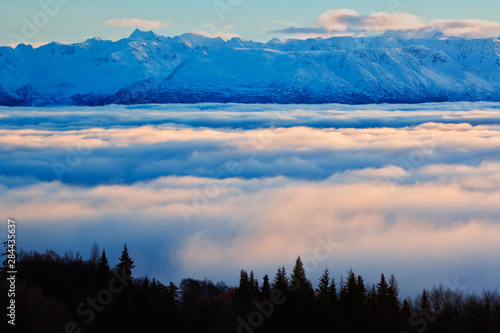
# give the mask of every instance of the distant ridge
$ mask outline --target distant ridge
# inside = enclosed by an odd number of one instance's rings
[[[20,44],[16,48],[0,47],[0,105],[19,106],[66,105],[99,105],[112,104],[226,102],[253,103],[416,103],[436,101],[500,101],[500,40],[495,38],[467,40],[437,33],[426,39],[403,38],[397,31],[389,32],[382,36],[361,38],[337,37],[326,39],[291,40],[281,41],[275,38],[266,43],[255,42],[234,38],[227,41],[191,33],[173,37],[159,36],[153,32],[136,29],[129,37],[115,42],[93,38],[80,43],[68,45],[54,42],[35,49],[28,45]]]

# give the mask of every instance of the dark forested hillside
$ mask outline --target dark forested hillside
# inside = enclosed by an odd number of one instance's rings
[[[284,267],[279,267],[274,275],[259,278],[251,271],[241,270],[238,286],[229,287],[222,282],[214,283],[210,280],[183,279],[178,287],[173,282],[163,283],[151,277],[133,277],[134,261],[125,245],[117,267],[110,267],[106,252],[94,244],[89,260],[84,260],[81,255],[67,252],[62,256],[50,250],[43,253],[20,251],[17,264],[16,300],[17,304],[16,332],[37,332],[271,332],[476,332],[487,333],[500,332],[500,296],[497,291],[485,291],[479,295],[436,286],[411,299],[400,299],[397,278],[381,274],[379,282],[370,285],[352,271],[347,272],[345,280],[335,281],[327,268],[315,287],[307,277],[300,256],[289,273]],[[7,308],[7,278],[5,263],[1,281],[2,308]],[[6,320],[2,320],[2,325],[8,326]]]

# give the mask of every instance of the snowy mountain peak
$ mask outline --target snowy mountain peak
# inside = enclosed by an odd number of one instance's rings
[[[437,32],[431,37],[437,39],[443,38],[447,37],[441,32]]]
[[[93,37],[95,38],[90,38],[85,41],[86,42],[90,43],[95,42],[103,42],[103,40],[102,39],[98,37]]]
[[[33,50],[33,49],[32,45],[28,44],[20,43],[22,44],[18,44],[15,49],[17,51],[24,51]]]
[[[242,40],[239,38],[236,37],[231,39],[227,41],[226,41],[224,46],[227,47],[247,47],[246,43]]]
[[[403,39],[426,39],[430,38],[437,39],[445,39],[450,37],[445,36],[442,32],[435,30],[387,30],[381,37],[393,37]]]
[[[212,48],[217,46],[221,46],[225,43],[223,39],[219,37],[213,38],[207,37],[197,33],[191,32],[190,33],[186,33],[179,36],[191,46],[207,47]]]
[[[143,31],[137,28],[136,28],[133,33],[129,36],[129,39],[137,39],[152,40],[157,38],[159,36],[152,31]]]
[[[273,38],[266,43],[268,44],[281,44],[282,42],[281,40],[275,37]]]
[[[130,37],[115,42],[94,38],[78,44],[51,43],[37,48],[22,44],[13,49],[9,47],[0,47],[0,105],[35,105],[68,104],[87,105],[179,102],[184,103],[210,102],[273,103],[417,103],[435,101],[500,101],[500,40],[493,38],[469,40],[434,33],[422,39],[385,36],[357,38],[351,37],[333,37],[328,39],[288,40],[283,42],[275,38],[266,43],[247,41],[237,38],[226,41],[193,33],[170,38],[137,29]]]

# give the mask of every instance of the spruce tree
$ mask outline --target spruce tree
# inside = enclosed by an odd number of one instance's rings
[[[325,300],[329,298],[330,288],[330,282],[329,271],[327,267],[324,272],[319,281],[317,292],[319,300]]]
[[[365,286],[363,278],[360,276],[362,275],[358,275],[357,279],[356,288],[356,293],[358,300],[362,303],[364,299],[366,296],[367,291]]]
[[[249,281],[250,287],[252,291],[253,296],[257,296],[259,292],[258,280],[255,278],[253,270],[250,272]]]
[[[401,305],[399,298],[398,299],[399,293],[399,288],[396,280],[393,274],[392,274],[389,280],[388,293],[388,298],[390,310],[392,311],[395,316],[399,313]]]
[[[313,320],[315,312],[314,305],[315,307],[314,291],[311,282],[307,279],[303,263],[299,255],[296,261],[291,275],[290,296],[289,304],[291,312],[289,313],[291,326],[298,332],[306,332]]]
[[[330,288],[330,283],[329,270],[326,268],[324,272],[319,281],[317,292],[317,306],[315,310],[315,319],[317,330],[320,332],[335,331],[334,327],[334,323],[335,313],[334,313],[330,296],[331,289]]]
[[[348,272],[345,292],[344,296],[342,302],[343,300],[344,309],[348,312],[352,314],[356,313],[358,310],[359,297],[358,288],[357,278],[352,269]]]
[[[307,279],[303,263],[299,255],[296,260],[295,265],[292,272],[291,281],[292,285],[291,288],[298,291],[305,292],[312,295],[314,294],[314,290],[310,281]]]
[[[347,274],[347,280],[341,288],[341,293],[340,308],[342,316],[351,331],[363,331],[362,326],[364,322],[361,317],[365,294],[365,288],[363,280],[360,276],[356,276],[352,269],[350,269]]]
[[[430,309],[430,304],[428,296],[428,293],[426,289],[424,289],[422,293],[420,304],[421,311],[429,311]]]
[[[142,282],[142,287],[143,287],[145,292],[149,290],[150,284],[149,280],[147,276],[146,274],[146,276]]]
[[[179,301],[179,288],[172,282],[171,281],[168,287],[168,293],[170,297],[174,304],[177,304]],[[154,279],[153,282],[155,283]]]
[[[241,301],[243,302],[247,302],[251,296],[252,288],[248,274],[243,268],[240,272],[240,276],[239,285],[235,292],[235,296]]]
[[[119,259],[119,263],[116,266],[119,271],[127,277],[132,278],[132,268],[134,268],[134,262],[130,257],[128,251],[126,243]]]
[[[411,314],[411,309],[409,301],[406,299],[405,299],[402,304],[401,311],[401,318],[407,323]]]
[[[332,277],[331,282],[329,289],[329,295],[330,301],[332,305],[332,308],[336,308],[338,305],[338,296],[336,284],[334,278],[333,279]]]
[[[379,307],[381,311],[385,311],[387,310],[389,291],[389,287],[386,281],[384,274],[381,274],[380,282],[377,285],[377,302]]]
[[[275,290],[280,290],[282,293],[287,294],[289,287],[289,282],[287,276],[286,270],[284,266],[283,266],[279,268],[278,269],[272,285],[272,289]]]
[[[97,260],[96,275],[96,284],[97,289],[106,288],[111,278],[111,274],[109,265],[105,250],[103,248],[101,255],[101,257]]]
[[[97,263],[97,269],[98,273],[102,273],[102,274],[111,272],[110,271],[110,269],[108,259],[107,260],[105,249],[103,249],[101,256]]]
[[[261,290],[261,298],[265,300],[269,299],[270,297],[271,291],[271,287],[269,281],[269,276],[266,274],[263,278],[263,282]]]

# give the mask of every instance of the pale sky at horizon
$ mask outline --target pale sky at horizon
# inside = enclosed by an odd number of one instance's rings
[[[35,45],[52,41],[67,43],[77,43],[93,37],[115,40],[127,37],[136,27],[146,30],[152,30],[161,35],[173,36],[188,32],[197,32],[210,36],[221,36],[226,39],[235,35],[247,40],[266,41],[275,36],[282,39],[305,37],[297,34],[269,33],[291,27],[306,28],[318,28],[318,17],[329,10],[349,9],[364,17],[379,12],[395,14],[404,13],[417,16],[422,22],[435,22],[435,20],[451,20],[458,21],[475,19],[485,21],[480,24],[482,30],[486,25],[488,30],[477,36],[500,36],[500,2],[491,0],[481,0],[473,2],[462,0],[454,1],[453,6],[444,1],[418,0],[348,1],[336,1],[316,0],[311,2],[275,0],[271,2],[262,0],[247,1],[241,0],[174,1],[146,0],[140,2],[108,0],[104,1],[89,0],[84,2],[73,0],[29,0],[21,2],[4,0],[0,14],[0,45],[12,45],[13,36],[21,37],[21,42],[30,43]],[[25,27],[30,24],[35,25],[35,31]],[[399,18],[399,23],[408,21],[406,17]],[[217,11],[215,4],[226,6]]]

